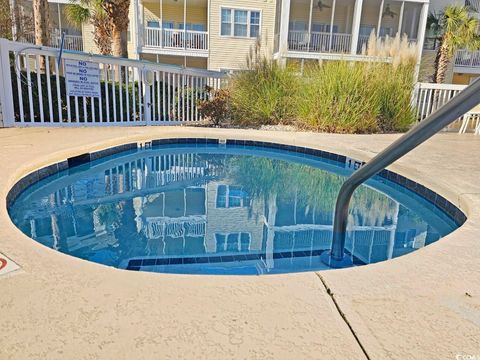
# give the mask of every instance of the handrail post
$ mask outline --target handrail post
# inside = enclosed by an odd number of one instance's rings
[[[410,130],[373,158],[366,164],[351,175],[342,186],[339,192],[336,203],[331,250],[324,252],[321,256],[321,261],[333,268],[340,268],[347,267],[352,265],[352,258],[345,255],[345,243],[348,215],[348,210],[351,199],[356,188],[367,180],[380,172],[388,166],[427,140],[480,103],[480,79],[478,79],[470,85],[446,104]]]

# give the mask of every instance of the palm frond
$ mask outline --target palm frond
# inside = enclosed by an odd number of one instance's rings
[[[81,26],[81,25],[89,20],[91,16],[91,12],[90,9],[79,4],[70,4],[65,7],[65,13],[67,21],[71,24],[77,26]]]

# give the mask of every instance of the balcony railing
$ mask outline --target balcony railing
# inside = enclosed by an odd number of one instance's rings
[[[145,46],[159,48],[178,49],[197,50],[204,51],[208,50],[208,32],[188,30],[187,31],[179,29],[164,29],[160,28],[146,27],[144,41]]]
[[[357,52],[358,54],[362,54],[364,50],[368,50],[368,44],[370,37],[369,35],[360,35],[359,38],[357,48]],[[408,41],[409,44],[415,44],[417,43],[417,39],[411,38],[409,38]],[[388,37],[384,36],[382,36],[377,39],[377,41],[384,41]],[[394,37],[389,36],[390,40]]]
[[[328,32],[313,32],[309,33],[305,31],[289,31],[288,42],[289,50],[296,51],[324,52],[345,53],[350,52],[351,40],[351,34],[335,33],[331,34]]]
[[[479,51],[458,50],[455,56],[455,62],[454,60],[455,67],[468,68],[479,68],[480,70],[480,51]]]
[[[83,51],[83,40],[81,35],[65,35],[64,44],[64,49],[76,51]],[[49,42],[47,45],[51,47],[59,48],[61,44],[61,36],[58,31],[54,31],[50,36]],[[35,44],[35,34],[25,34],[21,40],[23,42]]]

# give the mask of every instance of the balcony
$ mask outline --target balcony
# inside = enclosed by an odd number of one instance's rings
[[[455,56],[454,63],[456,73],[457,72],[472,73],[480,74],[480,51],[458,50]]]
[[[326,32],[313,32],[309,33],[304,31],[289,31],[288,40],[288,49],[291,51],[323,52],[344,53],[350,52],[351,40],[351,34],[335,33],[331,34]]]
[[[64,49],[68,50],[79,51],[83,51],[83,40],[81,35],[65,35],[64,42]],[[53,31],[50,37],[49,42],[47,45],[55,48],[59,48],[61,44],[61,36],[59,31]],[[22,39],[19,40],[22,42],[35,44],[35,35],[30,33],[31,34],[25,34]]]
[[[200,31],[177,29],[145,27],[144,32],[144,49],[149,52],[172,55],[183,55],[204,57],[208,57],[208,32]]]

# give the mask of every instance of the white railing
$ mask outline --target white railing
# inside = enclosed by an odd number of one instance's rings
[[[186,236],[189,237],[200,237],[205,235],[206,231],[206,220],[205,216],[199,215],[177,218],[151,217],[146,219],[147,225],[144,232],[149,239],[158,239],[166,237],[170,237],[177,238]]]
[[[83,51],[83,40],[81,35],[65,35],[64,42],[64,49],[78,51]],[[61,44],[61,36],[58,31],[51,34],[48,45],[55,48],[59,48]],[[35,44],[35,34],[25,34],[21,40],[21,41],[26,43]]]
[[[142,61],[65,51],[59,65],[57,61],[59,51],[55,49],[22,44],[0,39],[0,87],[0,101],[2,105],[4,126],[106,126],[129,125],[166,124],[203,120],[197,106],[199,101],[208,99],[209,95],[206,86],[219,90],[225,77],[224,73],[198,69],[185,68]],[[95,96],[67,96],[65,76],[65,60],[83,61],[98,67],[100,93]]]
[[[455,67],[470,68],[480,68],[480,51],[479,51],[458,50],[456,53],[455,57],[454,62]]]
[[[444,105],[451,99],[464,89],[467,87],[464,85],[444,84],[426,83],[417,83],[414,93],[413,104],[416,110],[418,122],[424,119]]]
[[[361,55],[364,50],[367,51],[368,49],[368,44],[370,37],[369,35],[359,35],[358,43],[357,48],[357,53]],[[413,38],[409,38],[408,41],[409,44],[415,44],[417,43],[417,39]],[[387,36],[382,36],[378,38],[377,37],[377,41],[385,41],[386,37]],[[389,36],[389,39],[394,39],[394,37]]]
[[[289,50],[296,51],[326,52],[343,53],[348,53],[350,50],[351,38],[351,34],[335,33],[331,34],[328,32],[313,32],[309,33],[304,31],[289,31],[288,42]]]
[[[174,49],[203,50],[208,50],[208,32],[199,31],[174,29],[167,29],[147,27],[145,29],[145,46],[150,47],[154,47]]]

